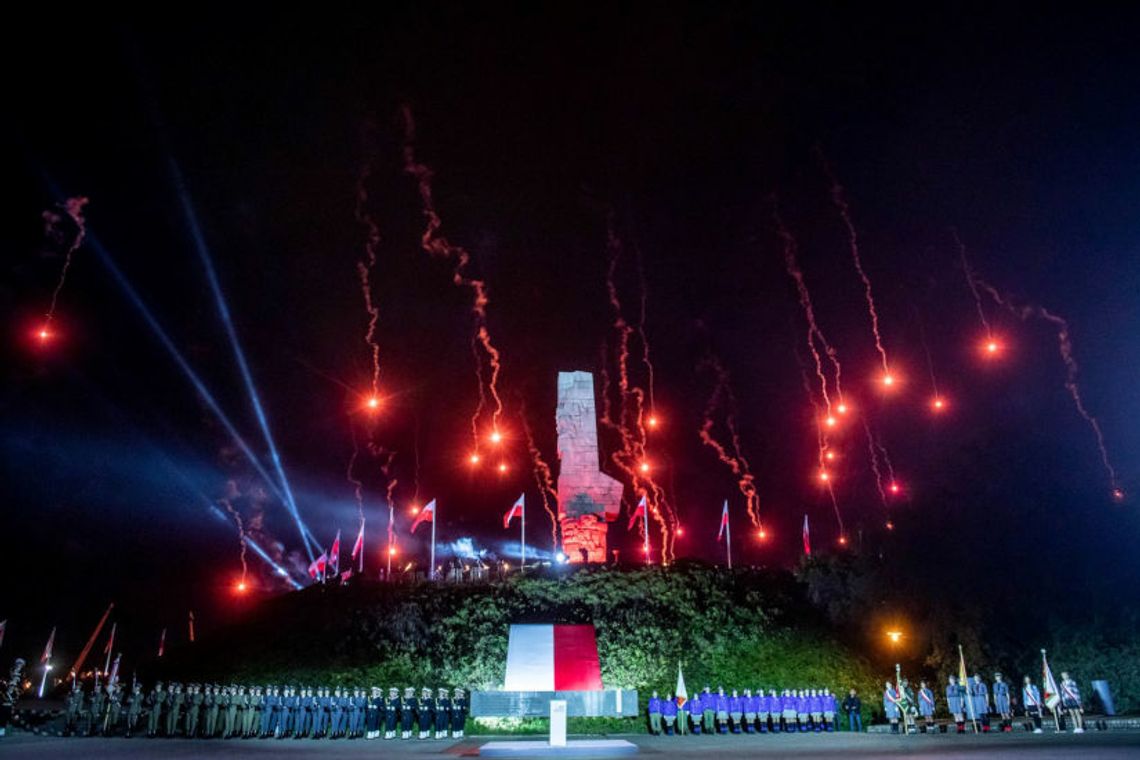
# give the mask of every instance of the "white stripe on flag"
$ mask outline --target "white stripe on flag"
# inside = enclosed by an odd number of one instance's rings
[[[506,677],[504,687],[505,691],[554,691],[554,625],[510,625]]]

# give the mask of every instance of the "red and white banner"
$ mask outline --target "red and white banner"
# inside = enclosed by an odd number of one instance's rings
[[[723,539],[725,532],[729,525],[728,501],[725,500],[722,511],[722,515],[718,532],[717,539],[719,542]]]
[[[325,572],[327,563],[327,554],[321,554],[318,558],[311,563],[308,569],[310,576],[314,579],[316,579],[323,576]]]
[[[419,525],[423,522],[429,522],[434,523],[435,512],[436,508],[436,500],[433,499],[419,511],[409,530],[410,533],[414,533]]]
[[[802,530],[803,549],[805,556],[811,556],[810,535],[810,531],[809,526],[808,517],[805,513]]]
[[[595,632],[593,625],[510,625],[505,686],[505,691],[545,691],[602,690],[602,684]]]
[[[516,517],[522,518],[525,505],[525,494],[519,496],[519,498],[504,516],[503,523],[504,530],[505,529],[509,528],[510,522]]]
[[[355,560],[361,553],[363,549],[364,535],[364,529],[365,525],[364,520],[362,520],[356,541],[354,543],[351,554],[352,559]]]
[[[55,627],[53,627],[40,660],[41,664],[48,664],[52,656],[52,655],[56,631]]]
[[[647,501],[647,497],[643,495],[640,500],[634,512],[631,514],[627,530],[632,530],[638,518],[646,518]]]

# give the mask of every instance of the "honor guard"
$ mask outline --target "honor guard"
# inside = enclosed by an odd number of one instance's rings
[[[312,734],[316,706],[314,693],[312,687],[302,687],[298,705],[297,723],[294,733],[294,739],[303,739]]]
[[[676,700],[674,695],[670,694],[667,699],[662,700],[662,717],[666,735],[674,736],[674,730],[677,719],[678,711]]]
[[[282,722],[280,734],[280,739],[295,734],[297,730],[300,704],[300,698],[297,687],[289,686],[282,700]]]
[[[417,708],[417,715],[419,727],[419,739],[428,739],[434,727],[435,711],[434,699],[429,688],[423,686]]]
[[[836,696],[831,693],[829,689],[824,689],[822,698],[823,704],[823,717],[825,724],[825,730],[832,733],[835,729],[835,720],[838,706]]]
[[[144,697],[139,683],[136,680],[132,685],[132,689],[127,701],[127,708],[125,732],[126,737],[130,738],[137,727],[139,718],[143,709]]]
[[[84,698],[81,683],[74,683],[66,701],[65,724],[65,735],[70,735],[75,734],[79,717],[82,713]]]
[[[204,702],[204,696],[201,692],[200,688],[196,683],[189,686],[186,702],[185,733],[188,738],[193,738],[197,736],[198,725],[200,720],[201,708]]]
[[[754,732],[758,709],[757,710],[758,698],[752,694],[751,689],[746,689],[742,698],[743,708],[743,727],[745,732],[750,734]]]
[[[925,733],[935,733],[934,715],[935,709],[935,699],[933,691],[929,688],[926,681],[920,681],[920,686],[917,697],[919,714],[924,718],[924,724],[921,730]]]
[[[336,687],[333,692],[328,701],[329,709],[329,722],[327,733],[329,739],[334,739],[340,736],[343,728],[344,712],[343,695],[340,687]]]
[[[992,690],[994,705],[994,709],[1000,716],[1001,723],[1000,728],[1002,732],[1012,732],[1012,710],[1009,684],[1004,681],[1001,673],[997,671],[994,675],[994,681]]]
[[[717,693],[714,697],[714,709],[716,724],[716,729],[718,733],[725,734],[728,732],[729,708],[729,702],[723,687],[718,687]]]
[[[229,699],[224,716],[223,733],[223,739],[230,739],[238,733],[243,724],[242,705],[245,699],[244,687],[231,686],[229,690]]]
[[[363,689],[356,687],[353,691],[350,714],[350,723],[349,732],[351,738],[361,738],[364,734],[364,723],[369,700]]]
[[[759,725],[759,733],[764,734],[768,733],[769,729],[769,719],[771,712],[771,701],[773,696],[766,695],[762,689],[758,689],[756,700],[757,717]]]
[[[1028,675],[1023,678],[1022,697],[1022,703],[1027,717],[1032,721],[1033,729],[1033,733],[1039,734],[1042,733],[1042,704],[1040,691]]]
[[[365,736],[366,740],[371,740],[376,739],[379,735],[380,727],[384,711],[384,700],[380,687],[372,687],[366,708],[365,731]]]
[[[713,734],[715,731],[715,723],[716,709],[715,696],[710,692],[710,688],[706,685],[700,695],[701,715],[703,731],[707,734]]]
[[[168,700],[169,704],[169,708],[166,715],[166,736],[171,737],[177,735],[181,722],[183,710],[186,695],[182,684],[174,684],[171,690]]]
[[[684,708],[690,719],[690,730],[695,735],[699,735],[701,731],[702,714],[703,708],[700,695],[699,693],[685,703]]]
[[[387,699],[385,705],[385,734],[384,738],[387,740],[395,738],[400,710],[400,699],[398,689],[394,687],[389,689]]]
[[[813,731],[818,733],[823,731],[823,700],[818,690],[813,689],[808,692],[808,709],[812,724]]]
[[[984,733],[989,732],[990,728],[989,715],[989,690],[982,678],[980,674],[975,674],[969,689],[975,716],[982,722],[982,730]]]
[[[439,688],[437,691],[436,704],[435,733],[435,739],[447,739],[452,705],[452,701],[446,688]]]
[[[781,713],[784,723],[784,729],[787,733],[796,731],[797,710],[795,694],[790,690],[785,689],[780,697]]]
[[[1071,678],[1068,672],[1062,672],[1059,686],[1062,708],[1069,713],[1074,725],[1073,733],[1083,733],[1083,708],[1079,686],[1076,681]]]
[[[146,704],[148,712],[147,719],[147,736],[152,737],[156,736],[159,728],[161,715],[164,708],[167,697],[166,691],[164,689],[164,685],[160,680],[147,696]]]
[[[647,704],[647,711],[649,722],[650,733],[658,736],[661,732],[661,700],[656,690],[654,690]]]
[[[890,724],[890,730],[892,734],[899,734],[900,705],[902,700],[901,696],[896,687],[890,680],[885,682],[883,697],[883,705],[884,713]]]
[[[795,707],[798,731],[801,732],[806,732],[810,730],[809,719],[809,709],[808,698],[806,690],[792,691],[795,698]]]
[[[210,684],[205,686],[203,690],[202,716],[203,728],[203,736],[206,738],[213,738],[216,733],[218,706],[217,702],[218,696],[218,688],[214,685]]]
[[[468,704],[465,691],[461,688],[456,688],[453,693],[451,718],[452,734],[452,738],[463,738],[465,734],[465,724],[467,716]]]
[[[262,707],[262,695],[260,687],[254,686],[249,689],[246,700],[246,705],[243,718],[243,729],[242,734],[245,739],[252,738],[255,734],[260,725],[260,718]]]
[[[732,733],[740,734],[742,730],[741,725],[743,720],[744,704],[737,690],[733,689],[728,701],[728,712],[732,723],[731,728]]]
[[[114,735],[117,731],[122,712],[122,700],[123,696],[121,687],[117,684],[109,684],[107,688],[107,705],[101,731],[104,736]]]
[[[413,731],[414,721],[415,716],[418,709],[418,704],[412,687],[405,687],[404,694],[401,703],[401,739],[410,739]]]

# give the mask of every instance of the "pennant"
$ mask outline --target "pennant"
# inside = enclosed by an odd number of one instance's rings
[[[681,665],[679,662],[678,667],[678,672],[677,683],[675,693],[678,707],[681,707],[684,703],[688,701],[688,697],[687,690],[684,679]]]
[[[55,635],[57,628],[53,627],[40,660],[41,664],[48,664],[52,656]]]
[[[165,641],[167,629],[163,628],[161,632],[159,645],[158,652],[157,656],[160,658],[164,655]]]
[[[436,507],[436,500],[432,499],[428,504],[423,507],[417,515],[410,528],[410,533],[414,534],[419,525],[423,522],[430,522],[434,524],[434,520]]]
[[[365,524],[363,519],[362,519],[358,535],[354,544],[351,554],[352,559],[356,559],[363,549],[364,539],[364,530]]]
[[[314,580],[324,575],[327,563],[327,555],[322,553],[318,558],[311,563],[308,569],[308,573]]]
[[[718,542],[722,540],[725,532],[729,525],[728,506],[728,502],[726,498],[723,506],[721,520],[717,538]]]
[[[1046,705],[1053,711],[1061,702],[1060,690],[1058,687],[1046,658],[1046,653],[1044,649],[1041,651],[1043,663],[1043,678],[1044,700]]]
[[[340,539],[340,531],[339,528],[329,553],[328,556],[328,564],[335,574],[339,571]]]
[[[627,530],[632,530],[638,518],[646,518],[647,498],[643,494],[635,510],[631,515],[628,525]]]
[[[516,517],[522,518],[524,513],[525,503],[525,494],[522,494],[510,509],[504,516],[503,521],[503,525],[504,529],[509,528],[510,522]]]
[[[805,513],[802,530],[802,536],[804,555],[809,557],[811,554],[810,537],[810,531],[808,517]]]

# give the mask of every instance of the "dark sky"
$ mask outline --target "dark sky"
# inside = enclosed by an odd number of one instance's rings
[[[3,509],[6,562],[0,616],[10,618],[10,646],[35,648],[58,622],[61,651],[74,653],[106,602],[116,600],[129,646],[149,647],[164,624],[181,636],[191,606],[207,628],[247,604],[227,591],[239,571],[237,535],[207,509],[235,481],[246,520],[256,520],[255,476],[90,244],[79,249],[61,296],[54,345],[43,351],[30,342],[58,276],[62,258],[43,239],[40,214],[62,195],[88,195],[88,226],[259,455],[266,452],[168,167],[180,166],[305,521],[323,543],[339,528],[351,544],[356,510],[344,472],[352,447],[350,413],[368,384],[365,315],[355,269],[365,232],[354,216],[356,180],[369,168],[367,206],[381,233],[375,277],[385,407],[372,440],[392,452],[400,506],[418,497],[440,499],[440,537],[504,551],[501,514],[526,487],[533,535],[550,548],[518,428],[522,399],[547,459],[554,458],[554,377],[559,369],[597,370],[602,340],[613,336],[606,292],[606,221],[611,215],[627,249],[616,278],[629,318],[639,305],[634,250],[645,260],[648,333],[663,424],[649,451],[687,529],[678,554],[719,559],[715,533],[721,499],[737,495],[733,479],[696,437],[711,378],[696,368],[711,353],[731,372],[744,453],[751,460],[772,539],[763,547],[751,541],[736,497],[737,558],[788,564],[797,558],[801,517],[810,514],[817,548],[834,548],[839,528],[814,476],[815,430],[800,375],[805,329],[770,216],[773,193],[795,236],[822,325],[844,361],[846,389],[877,430],[908,493],[891,508],[900,529],[887,536],[859,425],[839,435],[838,502],[853,538],[861,528],[868,551],[907,548],[943,565],[967,546],[996,582],[1008,584],[1027,560],[1048,575],[1072,564],[1092,578],[1135,579],[1136,501],[1114,504],[1092,434],[1066,393],[1055,328],[986,309],[1008,348],[1000,363],[977,360],[981,330],[949,230],[957,228],[978,270],[998,287],[1069,319],[1082,390],[1125,488],[1136,484],[1140,300],[1139,56],[1134,19],[1103,11],[869,11],[840,4],[790,10],[743,4],[540,8],[455,3],[332,17],[279,11],[254,19],[212,14],[113,23],[101,17],[41,19],[4,48],[8,111],[4,176],[16,186],[4,208]],[[401,170],[401,104],[415,111],[418,157],[433,168],[444,234],[472,252],[471,272],[488,282],[490,332],[502,352],[510,476],[472,475],[463,463],[477,390],[469,348],[471,299],[417,245],[423,223],[413,182]],[[816,152],[822,152],[847,191],[900,391],[887,401],[872,388],[877,364],[865,303]],[[263,503],[265,547],[293,568],[302,548],[293,523],[272,497]],[[383,525],[380,461],[362,456],[374,565]],[[934,421],[924,341],[951,412]],[[638,540],[617,522],[610,541],[632,554]],[[253,555],[249,565],[264,590],[276,586]]]

